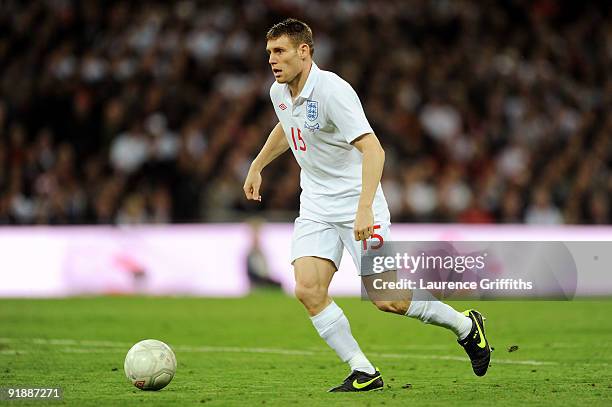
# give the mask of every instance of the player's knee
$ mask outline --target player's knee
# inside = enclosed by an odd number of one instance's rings
[[[327,296],[327,289],[323,286],[319,284],[310,284],[297,281],[294,292],[297,299],[304,304],[307,308],[311,307],[315,307],[324,302]]]
[[[407,307],[405,301],[390,301],[376,300],[372,303],[380,310],[386,312],[404,315],[406,313]]]

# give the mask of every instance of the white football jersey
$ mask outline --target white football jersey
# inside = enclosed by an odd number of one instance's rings
[[[301,179],[300,216],[330,222],[342,222],[354,220],[362,187],[362,154],[350,143],[362,135],[374,132],[368,122],[357,94],[347,82],[334,73],[320,69],[313,63],[306,82],[299,96],[293,101],[287,84],[272,83],[270,94],[273,105],[293,153],[301,169]],[[375,221],[389,220],[388,208],[380,183],[374,199],[373,206]]]

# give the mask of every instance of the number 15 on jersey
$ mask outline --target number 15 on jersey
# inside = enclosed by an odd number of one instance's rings
[[[291,130],[292,139],[294,148],[297,152],[298,147],[300,151],[306,151],[306,144],[304,140],[301,135],[301,129],[292,127]]]

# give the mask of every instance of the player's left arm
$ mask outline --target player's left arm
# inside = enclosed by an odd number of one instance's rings
[[[354,226],[354,236],[356,241],[368,239],[374,233],[373,229],[374,219],[372,206],[376,192],[382,176],[385,158],[385,153],[378,139],[374,133],[367,133],[355,139],[352,143],[363,155],[362,164],[362,189],[357,210]]]

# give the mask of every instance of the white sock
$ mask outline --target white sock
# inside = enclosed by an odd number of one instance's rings
[[[472,320],[463,314],[455,310],[451,307],[435,298],[428,290],[413,290],[413,295],[411,303],[406,313],[407,316],[417,319],[427,324],[431,324],[444,327],[453,331],[457,336],[459,340],[465,339],[469,333],[472,327]]]
[[[348,362],[352,371],[357,370],[370,374],[374,374],[376,370],[363,353],[358,344],[352,335],[349,322],[342,310],[334,301],[318,314],[310,318],[313,324],[319,334],[344,362]]]

